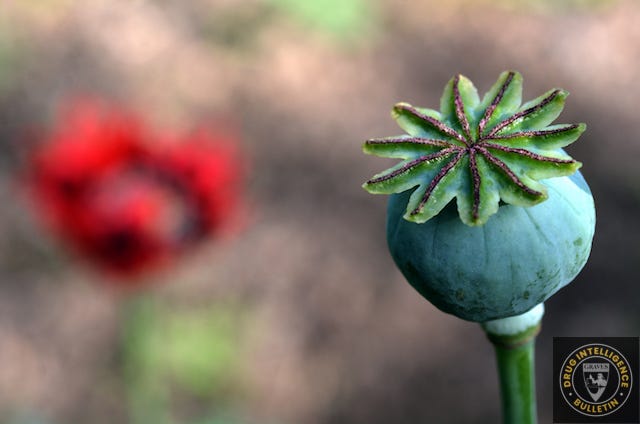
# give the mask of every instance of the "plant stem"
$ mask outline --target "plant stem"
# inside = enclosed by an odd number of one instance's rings
[[[156,301],[153,295],[142,294],[132,297],[125,302],[123,318],[123,370],[130,416],[130,424],[168,424],[172,422],[169,406],[169,394],[166,387],[161,380],[162,367],[158,360],[158,352],[162,352],[162,336],[156,329],[156,321],[159,315]]]
[[[499,374],[502,403],[503,423],[508,424],[533,424],[537,423],[536,409],[534,363],[534,340],[533,339],[515,348],[508,348],[494,344],[496,353]]]
[[[537,424],[534,363],[535,338],[539,332],[543,309],[542,304],[532,310],[521,315],[484,323],[483,327],[495,348],[501,395],[503,420],[503,424]]]

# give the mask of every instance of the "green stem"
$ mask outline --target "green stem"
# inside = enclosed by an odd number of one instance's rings
[[[496,356],[498,366],[502,403],[503,423],[508,424],[533,424],[537,423],[534,366],[534,339],[531,340],[515,348],[511,348],[495,345]]]
[[[123,318],[123,370],[130,416],[129,422],[133,424],[171,424],[172,420],[169,407],[169,393],[161,378],[162,366],[159,362],[158,355],[162,348],[163,343],[162,334],[158,334],[156,321],[158,317],[157,303],[153,295],[140,294],[132,297],[125,302]]]
[[[535,338],[539,331],[543,308],[540,305],[533,310],[519,316],[502,319],[482,324],[495,349],[499,376],[503,419],[503,424],[537,424],[534,362]]]

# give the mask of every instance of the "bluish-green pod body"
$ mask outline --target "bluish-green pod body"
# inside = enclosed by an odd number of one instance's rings
[[[425,223],[417,224],[403,218],[411,190],[390,196],[387,219],[387,240],[393,259],[410,284],[423,296],[440,309],[466,320],[482,322],[524,313],[545,300],[574,279],[588,259],[595,228],[595,209],[592,195],[582,175],[578,172],[570,176],[540,181],[548,188],[549,199],[532,207],[504,205],[482,226],[467,226],[460,220],[455,203],[451,202],[442,212]]]

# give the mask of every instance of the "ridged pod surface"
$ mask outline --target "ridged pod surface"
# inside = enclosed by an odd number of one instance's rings
[[[580,172],[571,176],[546,180],[549,196],[546,201],[529,208],[504,205],[482,226],[467,226],[459,219],[455,206],[451,204],[435,217],[423,224],[417,224],[402,218],[409,193],[395,194],[389,198],[387,220],[387,241],[393,259],[409,283],[423,296],[440,309],[466,320],[481,322],[521,314],[547,299],[574,279],[588,259],[595,228],[595,211],[592,195]]]

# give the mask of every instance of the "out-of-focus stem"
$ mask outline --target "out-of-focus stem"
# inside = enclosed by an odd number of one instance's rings
[[[169,395],[166,387],[159,379],[158,371],[159,367],[154,359],[155,355],[148,350],[157,344],[155,339],[162,336],[149,330],[153,328],[152,322],[157,319],[157,306],[152,295],[141,294],[127,299],[124,305],[123,324],[123,344],[122,349],[124,378],[126,385],[126,393],[129,409],[129,421],[133,424],[169,424],[173,422],[169,409]]]

